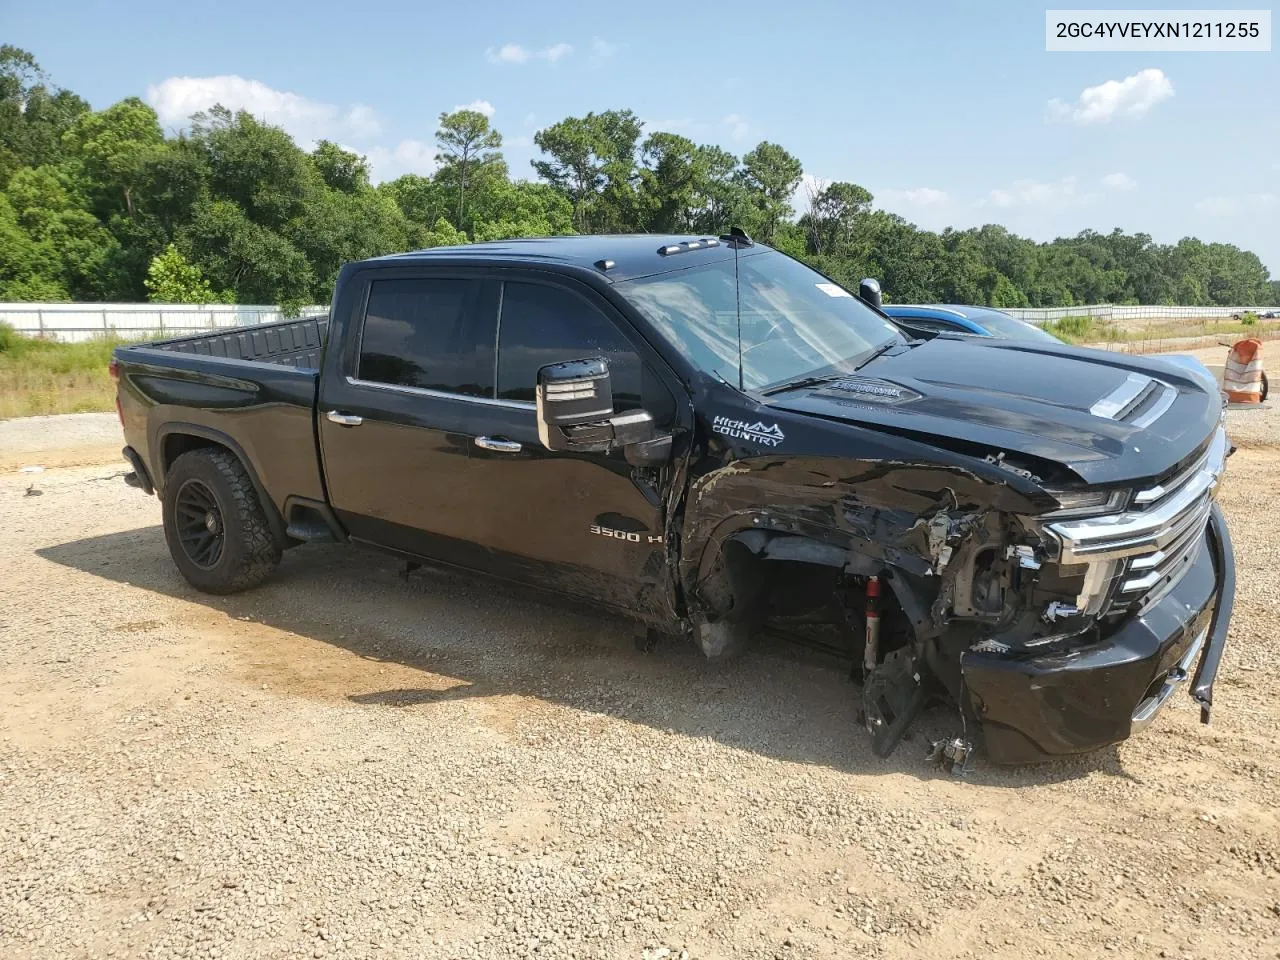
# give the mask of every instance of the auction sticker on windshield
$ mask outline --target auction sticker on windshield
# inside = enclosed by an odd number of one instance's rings
[[[829,297],[851,297],[852,295],[846,290],[834,283],[818,283],[814,285]]]

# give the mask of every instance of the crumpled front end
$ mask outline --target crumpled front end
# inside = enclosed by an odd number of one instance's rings
[[[1093,626],[1072,638],[1014,649],[977,644],[960,654],[965,708],[980,720],[989,757],[995,762],[1022,763],[1093,750],[1124,739],[1148,724],[1176,689],[1190,679],[1192,696],[1201,704],[1203,722],[1208,722],[1214,681],[1224,647],[1234,596],[1234,558],[1225,519],[1213,499],[1228,451],[1225,433],[1220,430],[1203,456],[1189,468],[1161,483],[1133,493],[1125,509],[1097,516],[1048,522],[1045,528],[1058,545],[1058,576],[1069,573],[1081,587],[1074,603],[1045,609],[1045,618]]]

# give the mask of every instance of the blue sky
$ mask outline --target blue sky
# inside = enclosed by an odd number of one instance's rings
[[[150,99],[170,128],[215,98],[288,127],[302,143],[324,136],[369,155],[379,177],[430,170],[438,113],[480,101],[503,134],[512,171],[531,176],[532,132],[568,115],[629,106],[653,129],[667,129],[742,153],[764,138],[779,142],[802,160],[808,178],[855,181],[874,192],[878,204],[928,228],[998,222],[1041,241],[1085,229],[1143,231],[1166,243],[1189,234],[1253,249],[1280,276],[1280,53],[1046,53],[1043,6],[1014,2],[856,4],[847,2],[527,3],[492,0],[468,5],[396,1],[361,7],[327,1],[201,4],[64,0],[58,3],[7,6],[3,39],[30,50],[55,80],[101,107],[130,94]]]

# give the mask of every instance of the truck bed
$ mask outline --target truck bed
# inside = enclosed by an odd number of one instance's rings
[[[278,322],[214,333],[193,335],[145,344],[149,348],[181,353],[250,361],[264,362],[318,371],[328,328],[327,314]]]

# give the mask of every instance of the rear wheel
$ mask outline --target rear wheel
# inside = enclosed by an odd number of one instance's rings
[[[208,593],[225,594],[247,589],[265,580],[279,561],[282,552],[271,533],[264,509],[246,469],[234,455],[224,449],[210,448],[187,452],[174,461],[167,475],[163,503],[163,515],[166,540],[173,560],[185,578],[196,588]]]

